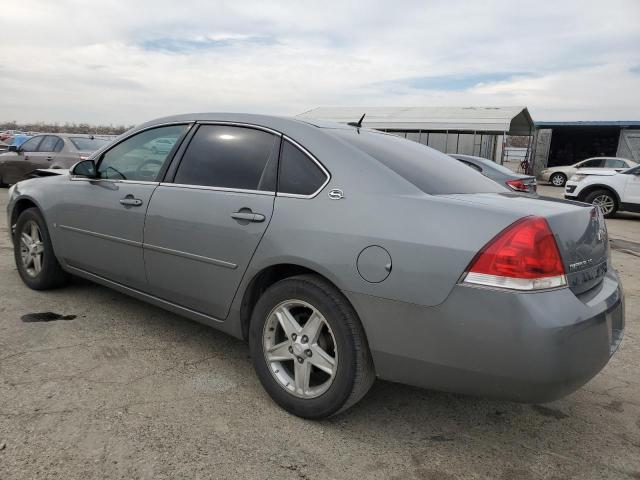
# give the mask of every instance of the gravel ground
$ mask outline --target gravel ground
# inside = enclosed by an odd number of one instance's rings
[[[226,478],[328,479],[335,478],[424,479],[489,478],[494,479],[573,478],[577,479],[640,478],[640,257],[628,248],[612,252],[614,264],[621,272],[627,295],[627,331],[620,350],[603,371],[579,391],[559,401],[543,405],[526,405],[427,391],[379,381],[361,403],[340,416],[321,422],[305,421],[286,414],[270,401],[253,373],[246,346],[238,340],[107,289],[80,280],[64,290],[34,292],[22,285],[14,265],[4,215],[0,215],[0,479],[183,479]],[[611,238],[640,243],[640,217],[627,216],[609,222]],[[45,322],[24,322],[23,315],[47,311],[76,317]],[[7,196],[0,190],[0,212],[4,211]]]

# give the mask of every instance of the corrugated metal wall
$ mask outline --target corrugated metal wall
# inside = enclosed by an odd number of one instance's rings
[[[640,130],[633,129],[623,129],[621,130],[617,153],[618,157],[629,159],[640,163]]]

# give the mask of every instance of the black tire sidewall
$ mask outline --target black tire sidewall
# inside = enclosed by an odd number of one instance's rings
[[[265,292],[256,304],[252,316],[249,334],[249,341],[253,365],[263,386],[277,404],[286,410],[298,416],[311,419],[327,417],[338,411],[350,397],[355,381],[357,356],[352,333],[344,317],[350,314],[340,302],[336,302],[315,284],[294,277],[277,282]],[[327,391],[318,397],[310,399],[298,398],[286,391],[274,378],[265,359],[262,341],[264,327],[269,313],[281,302],[292,299],[301,300],[312,305],[322,313],[333,331],[338,354],[338,367],[333,382]]]
[[[29,208],[21,213],[16,223],[16,227],[14,237],[14,257],[17,269],[24,283],[32,289],[39,290],[50,288],[55,281],[56,272],[60,268],[54,253],[46,223],[40,212],[35,208]],[[29,276],[24,270],[20,254],[20,233],[25,224],[30,221],[35,221],[39,228],[44,249],[43,256],[42,271],[35,277]]]

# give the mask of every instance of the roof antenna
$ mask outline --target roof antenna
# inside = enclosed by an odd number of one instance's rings
[[[350,126],[353,126],[359,129],[361,128],[363,120],[365,117],[366,113],[363,113],[358,122],[348,122],[349,127]]]

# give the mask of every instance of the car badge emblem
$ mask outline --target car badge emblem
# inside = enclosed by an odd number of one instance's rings
[[[339,200],[343,198],[344,198],[344,194],[342,190],[338,189],[333,189],[328,192],[328,194],[329,198],[333,200]]]

